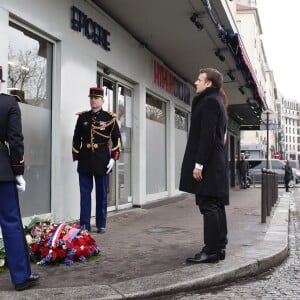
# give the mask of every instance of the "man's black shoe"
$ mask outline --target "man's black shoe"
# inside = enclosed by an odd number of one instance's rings
[[[188,263],[215,263],[219,262],[220,258],[218,254],[206,254],[206,253],[202,251],[203,252],[198,253],[192,258],[187,258],[186,261]]]
[[[225,249],[221,249],[219,253],[219,256],[220,260],[224,260],[226,255],[226,253]]]
[[[15,285],[15,290],[17,291],[21,291],[29,288],[35,285],[38,281],[40,277],[38,274],[31,274],[29,277],[24,283],[18,284]]]
[[[226,251],[225,249],[221,249],[219,253],[219,259],[221,260],[225,260],[226,255]],[[200,252],[195,254],[194,258],[200,258],[202,254],[202,252],[204,252],[202,249]]]

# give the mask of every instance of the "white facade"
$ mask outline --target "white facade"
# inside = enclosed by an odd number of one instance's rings
[[[237,0],[231,2],[231,8],[236,22],[250,61],[252,66],[259,86],[264,93],[264,97],[266,101],[269,110],[273,112],[272,124],[278,124],[277,118],[276,95],[275,93],[276,89],[273,73],[269,68],[261,37],[263,30],[261,27],[259,16],[259,12],[256,7],[256,1],[252,1],[244,0],[246,1]],[[253,146],[263,144],[265,145],[264,149],[266,149],[267,141],[269,146],[269,158],[276,151],[277,145],[276,135],[277,137],[277,131],[274,126],[269,126],[270,128],[269,132],[263,128],[259,131],[241,131],[241,149],[243,149],[243,145],[247,145],[252,144]],[[263,156],[267,156],[265,152]]]
[[[52,213],[54,221],[75,220],[79,218],[79,187],[76,166],[71,157],[71,148],[73,132],[78,112],[89,109],[88,91],[91,86],[95,86],[105,80],[127,89],[133,93],[127,98],[126,125],[130,132],[129,173],[131,185],[127,203],[119,208],[145,204],[166,197],[178,194],[178,176],[183,150],[175,150],[175,144],[186,144],[187,126],[175,131],[175,109],[187,114],[191,106],[155,83],[154,76],[154,61],[160,62],[159,58],[155,57],[119,25],[89,1],[30,0],[26,1],[0,0],[0,64],[6,72],[9,67],[8,61],[11,26],[15,26],[49,42],[53,46],[51,87],[50,88],[51,105],[49,109],[50,125],[48,134],[52,137],[49,145],[51,178],[42,179],[50,182],[50,191],[44,190],[51,202],[46,205],[50,209],[36,212],[33,205],[26,215]],[[71,27],[71,9],[72,5],[111,34],[108,37],[110,52],[94,43],[81,32],[74,31]],[[164,187],[157,189],[147,187],[146,178],[153,175],[149,170],[149,156],[153,157],[157,148],[166,153],[162,154],[166,162],[164,168],[165,180]],[[155,124],[146,117],[148,104],[147,95],[159,100],[165,107],[165,119],[159,126],[162,134],[157,142],[164,142],[164,146],[155,143]],[[24,122],[32,117],[31,126],[43,127],[40,108],[35,115],[31,107],[26,114],[26,104],[21,104]],[[33,202],[21,203],[22,211],[38,202],[49,201],[42,199],[36,199],[33,187],[30,196]],[[30,144],[25,147],[25,156],[34,151],[37,144]],[[24,178],[32,185],[39,185],[41,178],[28,178]],[[119,187],[117,178],[110,188],[114,194]],[[192,98],[195,87],[185,84]],[[113,177],[118,178],[121,167],[117,165]],[[25,142],[33,139],[25,128]],[[112,205],[111,209],[118,209],[118,203]],[[153,143],[148,142],[152,133]],[[107,96],[108,101],[115,101]],[[36,125],[34,120],[40,120]],[[116,109],[112,104],[111,109]],[[152,192],[147,193],[147,188]]]
[[[283,138],[284,146],[284,159],[299,160],[300,158],[299,138],[300,132],[300,104],[298,100],[292,99],[286,99],[282,98],[282,117],[283,121],[282,128],[284,139]]]

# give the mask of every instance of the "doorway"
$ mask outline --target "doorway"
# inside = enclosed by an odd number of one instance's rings
[[[133,89],[125,84],[120,82],[117,80],[109,78],[99,73],[97,75],[97,85],[103,87],[104,91],[104,99],[103,110],[116,113],[121,135],[121,153],[120,158],[116,163],[112,173],[109,175],[108,186],[108,211],[117,210],[127,208],[132,206],[131,160],[132,122],[132,107]]]

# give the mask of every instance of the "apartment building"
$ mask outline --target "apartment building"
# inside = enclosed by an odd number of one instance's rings
[[[278,147],[277,136],[278,135],[277,130],[278,123],[277,116],[278,115],[276,103],[277,95],[276,86],[273,73],[268,64],[266,55],[261,37],[263,30],[260,23],[259,12],[256,6],[256,0],[238,0],[230,2],[230,7],[247,52],[249,61],[253,67],[254,76],[256,77],[259,87],[263,92],[263,96],[267,104],[267,112],[261,114],[261,123],[260,130],[250,130],[253,128],[245,127],[246,128],[241,127],[241,148],[242,152],[246,152],[249,157],[253,156],[266,157],[268,152],[270,158],[275,154]],[[251,99],[249,99],[249,103],[253,105]]]

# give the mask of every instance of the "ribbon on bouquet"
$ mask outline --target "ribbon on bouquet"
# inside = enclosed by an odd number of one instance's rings
[[[63,241],[68,241],[70,243],[77,235],[80,231],[80,229],[73,227],[72,227],[63,238]]]
[[[64,229],[65,225],[66,224],[60,224],[53,233],[51,237],[49,243],[51,248],[52,247],[54,249],[58,246],[58,242],[61,234]]]

